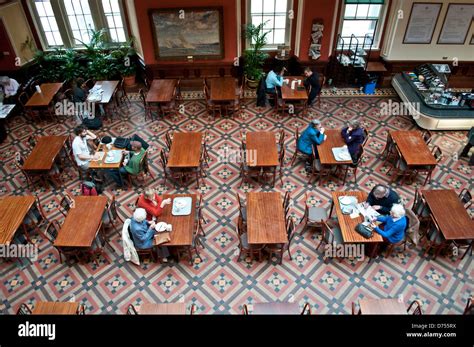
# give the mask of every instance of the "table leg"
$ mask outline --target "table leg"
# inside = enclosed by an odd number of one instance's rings
[[[331,218],[333,210],[334,204],[334,199],[331,204],[330,213],[329,214],[329,218]]]
[[[275,186],[276,176],[276,167],[274,167],[273,170],[273,187]]]

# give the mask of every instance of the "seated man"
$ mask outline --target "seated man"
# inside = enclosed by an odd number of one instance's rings
[[[311,171],[311,167],[312,163],[310,162],[310,158],[312,155],[312,147],[321,144],[328,137],[324,133],[324,129],[321,125],[321,121],[314,119],[303,132],[298,139],[297,148],[299,151],[309,156],[306,164],[307,172],[309,166],[309,171]]]
[[[407,221],[405,217],[405,211],[404,207],[400,204],[394,204],[391,209],[389,216],[381,216],[377,217],[377,221],[381,222],[384,227],[383,231],[373,223],[372,225],[375,231],[383,237],[384,241],[390,243],[394,244],[402,241],[405,237],[405,232],[407,225]]]
[[[358,120],[351,120],[348,122],[348,126],[342,129],[341,134],[347,146],[353,162],[355,163],[359,158],[360,147],[364,141],[364,133],[362,128],[360,128],[360,124]]]
[[[147,220],[149,221],[153,220],[159,216],[160,216],[164,207],[172,202],[170,198],[164,200],[156,193],[154,189],[147,188],[139,197],[137,206],[146,210],[147,214]]]
[[[78,78],[74,80],[72,88],[72,95],[73,99],[72,102],[85,102],[87,98],[87,94],[85,90],[81,88],[84,82],[83,78]]]
[[[99,155],[91,155],[87,140],[94,140],[98,137],[90,131],[83,125],[80,125],[75,128],[74,132],[76,136],[75,137],[72,143],[73,156],[80,170],[84,172],[88,170],[91,160],[97,160]]]
[[[16,80],[8,77],[4,78],[0,81],[0,86],[3,92],[4,96],[4,103],[15,103],[15,102],[12,97],[16,95],[18,91],[20,85],[19,84]]]
[[[367,203],[372,206],[375,210],[381,214],[385,215],[389,214],[393,205],[400,202],[400,198],[398,194],[388,186],[380,185],[376,185],[369,194],[367,199]]]
[[[276,73],[272,69],[267,75],[265,83],[266,85],[266,92],[270,94],[275,94],[275,86],[276,88],[278,93],[278,97],[281,97],[281,88],[283,84],[284,80],[283,77],[284,73],[287,69],[283,67],[281,70],[276,70],[280,72]]]
[[[132,141],[131,144],[132,152],[123,151],[130,154],[130,160],[125,159],[123,163],[125,165],[118,170],[109,170],[109,174],[119,187],[123,187],[123,182],[122,175],[126,175],[129,174],[134,176],[140,174],[140,162],[146,151],[142,148],[142,144],[138,141]]]
[[[312,71],[308,66],[304,70],[304,74],[306,77],[304,84],[305,87],[308,88],[311,86],[311,90],[308,96],[308,105],[311,106],[314,101],[319,93],[321,88],[319,84],[319,77],[317,73]]]
[[[131,217],[130,230],[131,234],[134,245],[137,249],[148,249],[154,247],[155,221],[148,222],[146,219],[146,211],[142,208],[137,208],[134,213],[132,219]],[[160,257],[164,258],[164,261],[169,255],[169,250],[165,247],[158,247],[158,253]]]

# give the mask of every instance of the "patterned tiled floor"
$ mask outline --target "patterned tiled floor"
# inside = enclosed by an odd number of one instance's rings
[[[206,226],[205,250],[201,253],[204,262],[191,265],[185,261],[160,265],[147,262],[138,267],[123,261],[120,237],[114,235],[112,241],[116,254],[107,249],[105,258],[98,267],[93,264],[68,266],[59,263],[56,251],[41,236],[34,239],[40,246],[39,260],[33,264],[23,266],[18,262],[0,264],[1,311],[12,314],[23,301],[33,307],[38,300],[65,301],[72,298],[85,304],[87,313],[124,313],[129,303],[183,301],[197,306],[197,313],[239,313],[244,303],[279,301],[309,302],[317,314],[348,314],[352,303],[363,297],[403,297],[405,304],[419,298],[426,313],[461,313],[468,296],[474,293],[474,268],[470,256],[462,260],[442,256],[434,260],[423,257],[421,248],[409,249],[404,255],[395,253],[388,259],[380,257],[370,263],[349,260],[324,262],[322,251],[315,251],[319,236],[311,231],[294,238],[291,248],[293,261],[285,254],[283,265],[278,265],[275,258],[258,262],[249,260],[236,262],[237,240],[233,230],[238,208],[233,194],[237,191],[243,196],[247,191],[271,191],[270,187],[257,185],[239,187],[238,165],[217,162],[218,150],[225,145],[237,147],[239,131],[285,129],[289,135],[315,117],[321,119],[327,128],[340,128],[347,119],[360,118],[371,134],[357,185],[350,179],[344,188],[335,181],[329,181],[321,187],[308,185],[302,162],[285,168],[283,188],[278,184],[274,189],[279,192],[290,191],[294,200],[292,212],[298,220],[302,217],[305,191],[309,193],[314,204],[329,208],[331,191],[349,189],[369,190],[377,183],[388,182],[388,177],[379,155],[385,143],[386,129],[413,129],[417,127],[411,120],[399,117],[385,118],[380,115],[380,104],[388,100],[386,96],[367,98],[333,97],[323,98],[321,108],[314,108],[306,118],[299,116],[274,117],[269,109],[257,109],[254,100],[247,100],[243,115],[240,119],[221,118],[211,121],[207,118],[203,100],[186,100],[185,114],[163,120],[144,122],[142,104],[136,102],[113,121],[105,124],[102,132],[122,136],[138,133],[152,145],[152,168],[157,180],[150,184],[160,191],[169,193],[195,191],[195,184],[182,188],[164,187],[158,161],[159,150],[163,145],[164,133],[169,130],[192,131],[208,129],[212,161],[205,184],[200,190],[204,195]],[[9,122],[9,138],[0,147],[0,195],[27,194],[24,178],[15,168],[13,162],[15,152],[28,153],[27,139],[30,135],[68,134],[74,125],[73,121],[57,124],[33,124],[19,116]],[[431,188],[473,189],[472,170],[465,160],[459,160],[452,154],[459,152],[465,141],[465,132],[436,132],[433,143],[440,146],[445,154],[435,173]],[[120,214],[125,218],[131,215],[139,188],[123,191],[109,185],[105,194],[117,196]],[[37,192],[49,217],[61,221],[55,197],[63,191],[43,190]],[[67,189],[78,195],[78,178],[72,170],[62,175]],[[407,203],[411,203],[416,185],[395,187]],[[287,164],[294,150],[294,137],[288,136]]]

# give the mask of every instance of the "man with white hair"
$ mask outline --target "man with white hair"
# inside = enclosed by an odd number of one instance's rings
[[[154,220],[149,222],[146,220],[147,214],[145,209],[141,208],[137,208],[134,213],[131,219],[130,228],[132,238],[135,248],[140,249],[148,249],[154,247],[155,224]],[[165,247],[159,247],[158,250],[159,256],[163,258],[166,262],[166,259],[169,255],[168,249]]]
[[[8,77],[5,77],[0,79],[0,87],[2,91],[5,96],[5,102],[6,104],[9,99],[9,98],[16,95],[18,91],[20,85],[19,84],[16,80]]]
[[[379,213],[384,215],[388,215],[393,205],[400,202],[400,198],[398,194],[388,186],[380,185],[376,185],[369,194],[367,199],[367,203],[373,207]]]
[[[405,237],[405,231],[407,227],[407,219],[405,216],[405,211],[404,207],[400,204],[394,204],[391,209],[389,216],[381,216],[377,217],[377,221],[381,222],[384,227],[383,230],[374,224],[373,225],[374,231],[378,233],[383,237],[384,241],[390,243],[394,244],[402,241]]]

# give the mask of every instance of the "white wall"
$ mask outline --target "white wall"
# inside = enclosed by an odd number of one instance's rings
[[[474,61],[474,45],[469,44],[471,38],[474,33],[474,25],[472,23],[464,45],[445,45],[436,44],[441,31],[445,16],[447,12],[449,3],[470,3],[474,4],[474,0],[392,0],[392,5],[390,13],[388,17],[389,21],[382,48],[381,55],[384,59],[390,61],[405,60],[418,60],[422,61],[427,60],[440,60],[453,61],[454,56],[460,61]],[[403,41],[409,18],[413,2],[424,2],[443,3],[434,32],[431,43],[429,44],[403,44]],[[403,10],[403,19],[398,19],[398,14],[399,10]],[[447,56],[447,60],[442,58]]]

